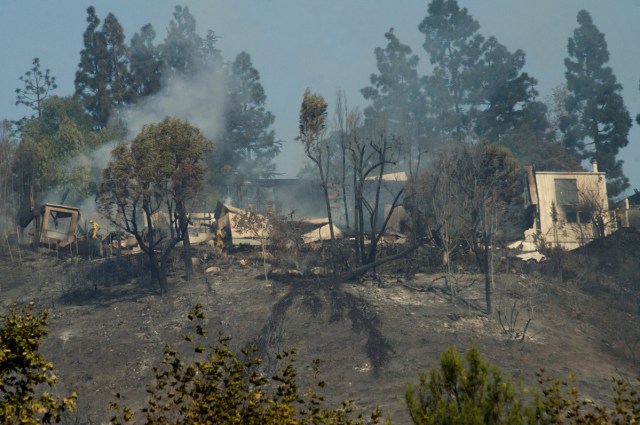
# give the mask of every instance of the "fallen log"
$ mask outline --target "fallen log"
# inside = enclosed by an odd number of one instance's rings
[[[427,240],[421,240],[404,250],[396,254],[377,259],[377,260],[371,263],[363,265],[355,269],[337,276],[336,280],[354,280],[359,278],[368,272],[368,271],[386,263],[403,258],[427,243]]]

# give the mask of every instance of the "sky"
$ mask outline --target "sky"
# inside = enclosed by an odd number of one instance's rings
[[[422,76],[428,72],[429,64],[422,48],[423,35],[416,29],[427,13],[428,0],[185,0],[181,2],[162,0],[24,0],[16,1],[2,0],[0,11],[0,37],[2,41],[0,73],[0,119],[18,119],[28,113],[24,108],[15,106],[15,89],[21,86],[19,79],[31,66],[34,57],[40,58],[42,69],[49,68],[57,80],[58,89],[53,93],[62,96],[73,94],[74,77],[82,47],[82,35],[86,27],[86,8],[92,4],[102,20],[110,11],[117,17],[124,29],[127,40],[145,24],[151,23],[157,33],[156,44],[162,42],[175,5],[187,6],[196,19],[198,32],[204,36],[210,28],[220,37],[218,45],[225,59],[231,62],[240,51],[248,51],[267,94],[266,106],[276,117],[274,127],[277,137],[283,141],[283,152],[275,161],[283,177],[294,177],[305,162],[300,142],[295,141],[299,107],[306,88],[323,95],[332,109],[338,88],[346,93],[349,107],[367,105],[359,90],[369,84],[369,76],[376,71],[373,49],[387,45],[383,34],[392,27],[401,42],[409,45],[420,58],[419,71]],[[640,112],[640,60],[637,44],[640,39],[640,2],[636,0],[617,0],[613,2],[593,0],[458,0],[480,24],[480,33],[487,37],[492,35],[511,50],[522,49],[526,54],[525,71],[537,79],[541,101],[550,94],[552,89],[564,83],[564,59],[567,55],[567,41],[577,26],[576,15],[581,8],[589,11],[595,24],[605,35],[610,54],[610,65],[623,89],[624,101],[632,117]],[[640,127],[634,123],[629,136],[629,145],[619,153],[632,187],[640,189]]]

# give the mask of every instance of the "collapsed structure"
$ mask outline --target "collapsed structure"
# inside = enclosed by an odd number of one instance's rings
[[[25,220],[22,224],[22,232],[27,231],[29,236],[33,236],[33,242],[37,244],[42,244],[53,245],[62,248],[67,246],[76,241],[76,232],[80,218],[80,212],[79,208],[70,206],[45,203],[34,211],[30,220]],[[32,231],[27,230],[32,221],[34,223]]]
[[[266,242],[273,237],[273,223],[269,222],[269,217],[260,213],[250,210],[246,210],[230,205],[218,202],[214,213],[215,217],[216,237],[222,239],[225,245],[234,246],[250,245],[255,246]],[[306,244],[330,239],[330,230],[328,218],[308,218],[299,220],[291,221],[290,225],[300,230],[301,243]],[[333,225],[334,237],[340,238],[344,235],[337,226]]]

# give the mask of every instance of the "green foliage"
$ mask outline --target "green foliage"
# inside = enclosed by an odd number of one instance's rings
[[[4,225],[2,217],[9,217],[14,216],[15,208],[13,193],[13,180],[12,167],[17,147],[15,136],[12,130],[12,123],[8,120],[2,120],[0,123],[0,199],[5,201],[0,203],[0,226]]]
[[[498,369],[483,358],[475,346],[471,346],[466,353],[464,362],[460,353],[451,346],[441,355],[439,367],[434,367],[429,374],[421,372],[419,386],[408,385],[405,396],[409,411],[414,424],[420,425],[429,424],[526,424],[535,412],[521,400],[525,390],[504,377]]]
[[[467,8],[460,8],[456,0],[431,0],[428,9],[428,14],[418,27],[425,36],[424,48],[433,66],[432,74],[422,79],[434,119],[434,131],[442,136],[460,141],[468,137],[499,144],[503,137],[512,133],[529,134],[539,138],[543,138],[549,125],[545,116],[546,106],[535,98],[539,95],[535,88],[537,81],[522,70],[525,64],[525,54],[520,49],[512,53],[494,37],[485,38],[479,31],[480,26],[468,12]]]
[[[58,379],[53,372],[53,365],[45,360],[38,352],[42,339],[47,335],[46,326],[47,313],[33,314],[34,303],[30,303],[17,313],[13,312],[0,315],[0,424],[34,424],[59,422],[62,414],[75,408],[76,392],[61,399],[55,398],[45,389],[53,387]]]
[[[279,353],[280,367],[275,375],[268,379],[260,370],[261,360],[255,356],[256,348],[243,349],[238,356],[229,346],[229,338],[219,335],[216,343],[206,348],[200,343],[207,335],[201,321],[205,318],[201,305],[196,305],[188,318],[195,323],[195,335],[183,338],[192,345],[192,360],[186,362],[178,351],[169,346],[165,350],[162,366],[154,368],[155,381],[148,389],[150,397],[145,408],[138,412],[119,405],[119,394],[111,407],[117,412],[111,423],[118,425],[134,422],[141,415],[145,424],[203,424],[207,423],[248,425],[253,424],[267,425],[328,424],[365,424],[364,414],[357,411],[352,401],[343,402],[339,408],[326,407],[325,399],[317,392],[317,388],[323,388],[326,384],[320,380],[315,387],[303,391],[299,388],[294,360],[295,351]],[[377,409],[370,415],[370,425],[379,423],[380,413]],[[314,379],[317,379],[318,366],[317,361],[314,365]]]
[[[128,50],[124,43],[125,39],[123,29],[115,16],[111,12],[107,15],[101,28],[99,28],[101,22],[96,14],[95,7],[91,6],[87,10],[87,28],[83,35],[84,48],[80,51],[80,61],[75,78],[75,94],[81,98],[86,109],[93,118],[97,129],[106,128],[113,109],[128,102],[130,91],[126,85],[130,78],[128,72]]]
[[[24,88],[18,88],[15,90],[16,96],[16,105],[24,105],[35,111],[40,118],[41,113],[41,107],[42,103],[49,95],[49,93],[57,88],[56,79],[47,68],[43,73],[40,67],[40,62],[39,58],[34,58],[32,68],[19,78],[24,84]]]
[[[152,280],[159,282],[161,293],[166,293],[166,270],[168,258],[176,244],[182,240],[184,244],[187,277],[190,273],[191,257],[188,248],[188,213],[190,205],[203,186],[206,169],[203,159],[213,148],[212,142],[204,137],[199,129],[186,122],[173,118],[165,118],[161,123],[145,125],[129,147],[125,145],[117,146],[112,152],[112,159],[103,171],[96,200],[100,212],[114,224],[135,237],[141,248],[149,257]],[[170,220],[170,229],[156,229],[151,218],[164,207]],[[143,229],[146,225],[146,236],[143,241]]]
[[[374,52],[379,73],[370,75],[371,86],[363,88],[361,92],[364,98],[371,101],[371,105],[364,110],[367,125],[377,128],[384,128],[391,134],[398,136],[411,148],[416,151],[422,151],[426,149],[424,145],[426,137],[427,127],[433,124],[426,117],[426,100],[420,86],[417,70],[418,58],[408,45],[402,44],[394,33],[392,28],[384,35],[388,42],[386,48],[376,48]]]
[[[40,117],[24,121],[21,126],[21,141],[13,161],[14,187],[20,199],[32,189],[38,201],[42,201],[41,195],[48,192],[53,196],[55,191],[62,192],[67,189],[73,189],[78,199],[84,199],[92,194],[96,188],[92,185],[91,171],[88,165],[73,161],[79,154],[87,154],[110,139],[112,132],[107,129],[97,132],[91,131],[92,121],[85,113],[77,98],[52,96],[42,102]],[[59,199],[47,201],[60,202]]]
[[[594,401],[583,397],[575,385],[575,374],[570,374],[567,380],[563,380],[546,376],[543,369],[536,374],[542,393],[536,395],[536,423],[579,424],[595,424],[599,425],[612,424],[620,425],[638,423],[640,419],[640,394],[637,388],[625,381],[618,379],[612,380],[613,386],[613,396],[612,403],[606,404],[599,404]]]
[[[170,78],[177,75],[186,76],[193,76],[198,72],[205,70],[207,66],[213,67],[220,66],[222,59],[219,51],[216,47],[217,37],[213,31],[209,31],[204,39],[196,32],[196,21],[187,6],[175,6],[173,18],[169,24],[166,37],[163,44],[159,46],[161,60],[164,67],[163,76]]]
[[[568,56],[565,60],[568,95],[565,103],[567,114],[561,121],[560,128],[564,136],[564,143],[567,148],[587,159],[596,159],[601,170],[607,172],[608,192],[609,197],[616,197],[630,185],[622,170],[623,161],[616,158],[619,150],[628,144],[628,135],[631,125],[631,118],[621,95],[622,87],[618,82],[611,68],[605,65],[609,62],[609,54],[604,36],[598,29],[587,11],[583,10],[577,14],[578,25],[568,43]]]
[[[428,7],[428,14],[419,25],[419,29],[425,36],[424,48],[429,56],[430,63],[434,66],[432,75],[424,78],[427,93],[431,96],[430,102],[434,108],[440,133],[449,135],[456,139],[461,139],[470,127],[468,110],[478,102],[474,97],[478,82],[473,75],[474,70],[479,69],[481,50],[484,37],[478,33],[479,25],[468,12],[466,8],[460,8],[455,0],[432,0]]]
[[[129,89],[131,97],[134,102],[138,99],[159,92],[161,85],[161,75],[163,64],[157,47],[153,45],[156,34],[151,24],[146,24],[141,30],[132,37],[129,49]]]
[[[427,373],[421,372],[418,386],[407,385],[405,396],[413,424],[577,424],[583,425],[628,424],[640,422],[640,395],[637,388],[622,380],[613,380],[613,398],[611,403],[603,404],[584,398],[574,384],[574,375],[570,373],[568,381],[545,376],[544,370],[537,373],[539,388],[530,390],[504,377],[497,368],[482,357],[475,346],[471,346],[463,358],[455,348],[451,347],[442,353],[439,365]]]
[[[301,140],[304,146],[306,155],[315,162],[318,162],[317,157],[322,155],[322,142],[326,127],[327,115],[327,104],[323,96],[313,93],[307,88],[304,94],[299,116],[299,140]]]
[[[272,162],[273,158],[280,152],[281,141],[275,139],[275,133],[271,128],[275,119],[274,115],[265,108],[266,97],[264,89],[260,82],[259,72],[253,66],[250,55],[242,51],[227,68],[227,99],[225,111],[225,130],[222,136],[220,145],[224,154],[216,156],[221,164],[215,167],[219,170],[233,168],[235,178],[246,179],[266,178],[271,177],[275,174],[275,166]]]

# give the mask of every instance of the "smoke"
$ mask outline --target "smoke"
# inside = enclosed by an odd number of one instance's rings
[[[178,76],[168,80],[163,85],[162,91],[132,107],[127,108],[121,112],[128,130],[128,140],[133,139],[141,130],[144,124],[157,123],[168,117],[172,117],[187,121],[192,125],[200,129],[206,137],[214,141],[224,128],[223,115],[226,99],[225,89],[226,83],[224,73],[221,69],[206,69],[189,78]]]
[[[140,132],[144,125],[158,123],[168,117],[181,119],[200,129],[206,138],[215,141],[224,129],[223,116],[226,97],[224,72],[220,69],[206,69],[191,77],[177,76],[165,81],[160,92],[136,104],[115,112],[114,116],[125,129],[125,140],[114,140],[103,145],[91,152],[78,155],[67,162],[66,167],[67,171],[82,170],[89,173],[91,183],[97,187],[100,181],[101,173],[111,159],[111,151],[119,143],[130,143]],[[93,219],[106,229],[109,225],[105,219],[98,214],[94,195],[81,196],[78,188],[72,188],[65,201],[66,204],[79,207],[84,220]],[[57,187],[47,193],[43,198],[43,202],[60,203],[66,188]]]

